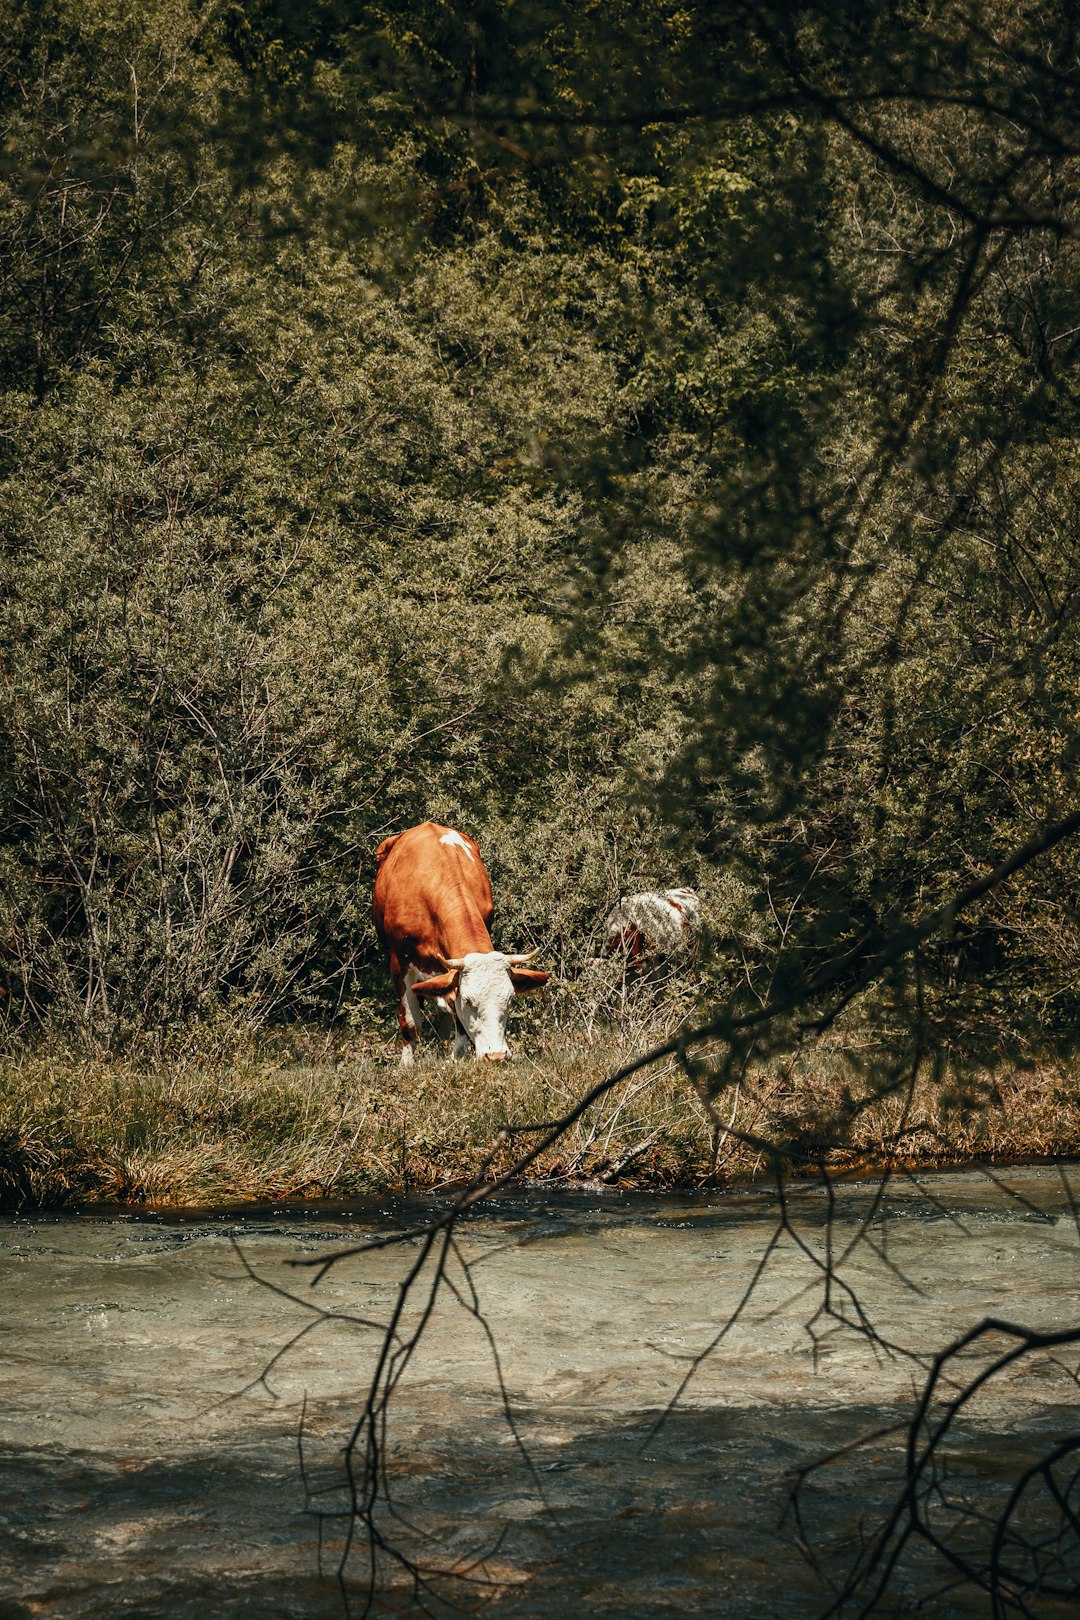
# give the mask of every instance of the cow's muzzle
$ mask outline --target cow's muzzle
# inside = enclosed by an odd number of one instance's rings
[[[500,1051],[488,1051],[483,1054],[483,1061],[490,1062],[502,1062],[507,1058],[508,1054],[506,1050]]]

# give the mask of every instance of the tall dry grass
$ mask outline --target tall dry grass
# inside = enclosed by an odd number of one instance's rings
[[[665,1027],[651,1011],[617,1029],[571,1030],[523,1038],[518,1061],[497,1065],[450,1061],[433,1048],[412,1069],[401,1070],[390,1042],[356,1038],[335,1046],[299,1031],[272,1048],[191,1051],[173,1059],[89,1058],[42,1048],[0,1057],[0,1204],[9,1209],[89,1202],[157,1203],[190,1207],[322,1197],[344,1199],[390,1189],[435,1189],[473,1176],[505,1128],[557,1118],[598,1079],[640,1053]],[[624,1082],[590,1110],[534,1168],[536,1176],[619,1185],[697,1185],[750,1178],[765,1172],[775,1151],[796,1171],[821,1161],[840,1171],[888,1162],[918,1165],[1080,1154],[1080,1086],[1065,1063],[999,1072],[979,1083],[921,1080],[906,1113],[897,1094],[852,1109],[852,1036],[838,1036],[791,1062],[751,1069],[722,1102],[720,1131],[685,1076],[669,1060]],[[498,1146],[495,1168],[509,1164],[513,1144]]]

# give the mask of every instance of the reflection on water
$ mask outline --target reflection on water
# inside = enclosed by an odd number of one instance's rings
[[[1009,1192],[974,1172],[891,1188],[875,1227],[848,1257],[840,1274],[893,1353],[823,1319],[806,1331],[821,1301],[819,1261],[829,1240],[838,1254],[872,1205],[867,1185],[842,1186],[831,1233],[822,1190],[807,1186],[793,1193],[795,1234],[779,1244],[744,1316],[695,1374],[681,1404],[656,1432],[656,1420],[685,1372],[737,1305],[776,1228],[776,1198],[757,1192],[695,1199],[518,1191],[468,1220],[464,1247],[497,1341],[526,1463],[504,1420],[483,1329],[460,1307],[441,1309],[404,1384],[388,1441],[401,1547],[469,1567],[482,1552],[492,1615],[816,1615],[894,1486],[902,1434],[887,1434],[810,1479],[802,1528],[823,1558],[824,1579],[806,1563],[784,1510],[793,1473],[858,1435],[904,1417],[924,1373],[907,1351],[925,1355],[988,1313],[1052,1330],[1076,1321],[1080,1239],[1059,1173],[1028,1169],[1001,1176]],[[342,1453],[375,1345],[374,1333],[340,1318],[384,1316],[412,1249],[391,1249],[337,1267],[317,1289],[289,1260],[320,1255],[374,1231],[399,1230],[430,1213],[430,1202],[345,1208],[315,1206],[202,1218],[71,1216],[4,1220],[0,1448],[0,1616],[333,1616],[342,1610],[330,1573],[341,1545]],[[940,1511],[961,1523],[972,1504],[985,1506],[1043,1445],[1078,1426],[1072,1367],[1044,1355],[989,1388],[959,1428]],[[941,1572],[916,1547],[903,1563],[892,1613],[924,1593]],[[258,1382],[273,1355],[311,1318],[310,1301],[338,1315],[307,1334]],[[986,1597],[955,1592],[935,1602],[936,1614],[988,1613]],[[411,1612],[411,1590],[403,1583],[382,1594],[380,1613]],[[297,1429],[305,1401],[308,1503],[297,1463]],[[233,1244],[261,1277],[295,1296],[295,1303],[253,1282]]]

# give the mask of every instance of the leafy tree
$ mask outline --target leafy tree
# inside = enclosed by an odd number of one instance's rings
[[[4,964],[10,1017],[59,1018],[106,1043],[226,1009],[239,1018],[328,1017],[366,985],[376,959],[366,915],[367,855],[384,831],[430,814],[466,822],[491,856],[508,940],[545,939],[570,971],[621,879],[698,882],[713,911],[717,997],[769,997],[944,900],[1072,804],[1074,699],[1073,110],[1059,91],[1072,52],[1069,13],[944,5],[929,18],[903,7],[373,6],[64,4],[5,12],[2,380],[5,402]],[[941,1043],[1067,1041],[1074,1022],[1073,853],[1066,847],[985,899],[960,936],[922,949],[923,996]]]

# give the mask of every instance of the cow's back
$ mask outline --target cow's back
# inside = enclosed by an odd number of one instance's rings
[[[701,900],[693,890],[679,888],[661,892],[649,891],[624,896],[609,915],[605,925],[607,951],[625,950],[634,961],[646,955],[675,955],[692,948],[700,927]]]
[[[416,961],[430,960],[435,953],[458,958],[473,951],[491,951],[490,929],[493,919],[493,900],[490,881],[475,840],[452,828],[428,821],[383,841],[377,852],[379,867],[375,884],[373,911],[377,930],[384,945],[400,957]]]

